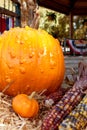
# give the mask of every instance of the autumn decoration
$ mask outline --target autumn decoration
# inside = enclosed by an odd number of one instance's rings
[[[12,107],[14,111],[22,117],[26,118],[30,118],[36,116],[39,110],[39,106],[38,101],[33,98],[29,98],[28,95],[24,94],[20,94],[16,96],[15,96],[12,101]]]
[[[57,90],[61,85],[64,78],[65,66],[64,62],[64,58],[63,54],[59,41],[45,31],[40,29],[34,29],[27,26],[24,28],[16,27],[4,32],[0,37],[0,91],[3,91],[8,84],[11,84],[5,91],[4,93],[9,95],[11,96],[15,96],[18,94],[24,93],[25,94],[31,94],[33,91],[40,92],[44,90],[46,90],[47,94],[51,93]]]

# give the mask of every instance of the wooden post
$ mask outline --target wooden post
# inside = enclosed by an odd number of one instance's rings
[[[70,39],[73,39],[73,16],[71,12],[70,15]],[[73,52],[74,57],[75,56],[75,52]],[[71,52],[71,49],[70,50]]]
[[[70,20],[70,34],[69,35],[71,40],[73,37],[73,16],[71,12],[70,14],[70,18],[69,16]]]

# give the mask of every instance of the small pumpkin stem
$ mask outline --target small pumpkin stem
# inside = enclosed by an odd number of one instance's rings
[[[29,99],[31,99],[35,96],[36,92],[34,90],[29,97]]]

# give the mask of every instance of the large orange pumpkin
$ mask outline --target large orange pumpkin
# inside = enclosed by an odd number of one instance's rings
[[[15,27],[17,28],[10,29],[10,30],[3,33],[0,37],[0,91],[3,91],[8,84],[10,84],[8,88],[5,91],[5,93],[9,95],[14,96],[20,93],[30,94],[33,91],[41,91],[45,89],[46,89],[48,93],[53,92],[60,87],[64,77],[65,66],[64,65],[64,58],[61,47],[59,41],[54,38],[45,31],[43,30],[38,29],[38,30],[28,27],[23,28]],[[14,82],[11,84],[9,83]]]

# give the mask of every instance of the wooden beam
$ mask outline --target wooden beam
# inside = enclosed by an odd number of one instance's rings
[[[83,8],[74,8],[72,12],[73,15],[77,15],[82,16],[80,15],[85,16],[87,16],[87,7]]]
[[[86,3],[87,0],[84,0],[80,2],[79,3],[80,0],[67,0],[66,1],[65,3],[60,2],[62,1],[54,0],[36,0],[38,1],[38,5],[46,8],[51,9],[58,12],[68,15],[70,14],[68,13],[72,13],[74,15],[87,15],[87,1]],[[83,4],[80,3],[82,2],[83,3]],[[63,0],[61,0],[63,1],[65,0]],[[68,1],[68,4],[67,2]]]
[[[13,1],[15,3],[16,3],[20,4],[21,3],[17,0],[10,0]]]
[[[62,9],[62,4],[58,4],[58,2],[54,1],[51,2],[50,0],[44,1],[46,0],[39,0],[38,3],[38,5],[44,7],[58,12],[63,13],[67,15],[69,15],[69,8],[65,6],[64,5]]]
[[[0,7],[0,14],[3,14],[8,15],[13,17],[17,17],[19,16],[15,13],[4,8]]]
[[[76,0],[71,0],[70,3],[70,13],[72,11],[74,7],[76,2],[78,1]]]

